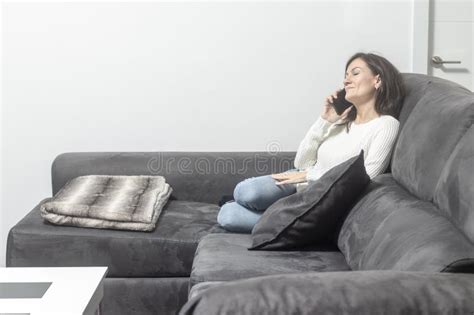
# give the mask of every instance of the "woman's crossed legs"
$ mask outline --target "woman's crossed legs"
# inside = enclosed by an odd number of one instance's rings
[[[296,188],[294,184],[276,185],[276,181],[269,175],[249,178],[237,184],[234,190],[234,201],[224,204],[221,208],[218,215],[217,220],[220,225],[228,231],[240,233],[250,233],[262,214],[271,204],[280,199],[296,192]]]

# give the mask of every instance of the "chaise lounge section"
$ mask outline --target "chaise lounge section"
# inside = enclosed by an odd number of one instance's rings
[[[58,156],[52,164],[52,192],[54,196],[69,180],[82,175],[163,175],[174,191],[162,213],[153,232],[143,232],[107,230],[52,225],[41,218],[39,208],[48,198],[42,201],[10,230],[7,251],[7,267],[109,266],[101,309],[101,314],[175,314],[187,300],[190,274],[194,254],[199,241],[204,236],[211,233],[226,233],[215,223],[219,208],[217,204],[223,195],[231,194],[235,185],[245,178],[289,169],[294,158],[294,153],[239,152],[225,153],[187,152],[156,152],[152,153],[66,153]]]

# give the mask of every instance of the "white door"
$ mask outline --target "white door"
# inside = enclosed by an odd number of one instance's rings
[[[474,0],[430,0],[429,27],[429,56],[428,74],[450,80],[458,83],[474,92],[474,73],[473,69],[474,49],[473,45],[474,23],[473,19],[474,13]]]

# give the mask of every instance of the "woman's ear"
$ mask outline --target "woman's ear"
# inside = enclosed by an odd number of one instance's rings
[[[381,80],[380,75],[377,75],[376,78],[375,88],[378,89],[381,85]]]

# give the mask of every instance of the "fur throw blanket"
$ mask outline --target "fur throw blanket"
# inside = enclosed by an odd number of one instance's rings
[[[41,216],[46,220],[54,224],[93,228],[114,229],[121,229],[139,231],[151,231],[155,228],[158,218],[172,191],[170,185],[165,182],[165,178],[161,176],[119,176],[89,175],[75,178],[67,183],[51,200],[41,205]]]

